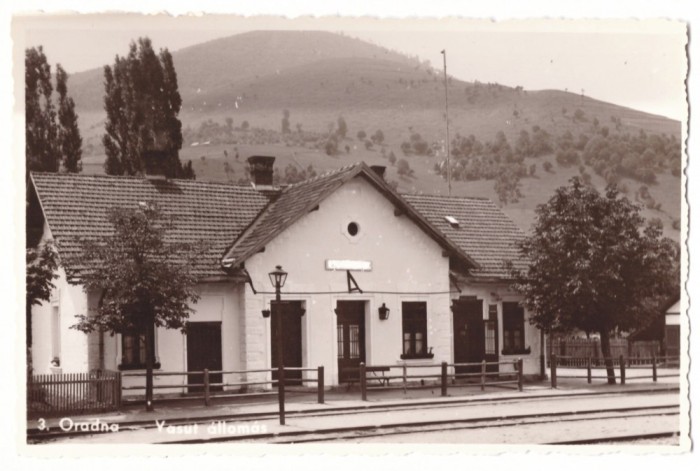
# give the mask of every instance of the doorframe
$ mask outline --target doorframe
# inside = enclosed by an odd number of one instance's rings
[[[308,362],[311,357],[311,343],[307,340],[312,338],[310,330],[312,325],[308,320],[310,314],[307,306],[312,305],[310,296],[296,296],[293,298],[283,298],[281,302],[301,302],[301,308],[305,310],[304,314],[301,318],[301,334],[302,368],[310,367]],[[266,369],[272,369],[272,316],[263,319],[265,344]],[[263,309],[271,309],[271,303],[276,300],[274,295],[265,295],[263,299]],[[271,372],[267,372],[267,380],[272,381]],[[308,372],[302,372],[302,378],[307,379]],[[257,314],[262,317],[262,313]]]
[[[371,351],[368,340],[371,341],[370,334],[371,330],[370,326],[371,322],[371,308],[373,299],[369,298],[358,299],[354,297],[338,296],[331,297],[332,314],[334,317],[334,321],[332,324],[332,350],[333,356],[331,364],[334,384],[339,385],[340,381],[338,358],[338,339],[337,335],[338,319],[338,315],[336,311],[339,302],[362,302],[364,307],[364,340],[365,364],[369,364]]]

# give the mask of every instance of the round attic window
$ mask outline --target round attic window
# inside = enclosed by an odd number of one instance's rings
[[[355,222],[350,222],[347,227],[347,231],[349,235],[354,237],[355,236],[359,233],[359,225]]]

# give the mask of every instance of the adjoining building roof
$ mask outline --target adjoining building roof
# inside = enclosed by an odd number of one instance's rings
[[[358,176],[363,177],[395,205],[420,228],[454,256],[464,265],[470,268],[478,268],[479,264],[467,253],[428,222],[422,214],[411,206],[368,166],[363,161],[287,187],[263,210],[233,244],[223,257],[223,266],[237,266],[256,253],[289,226],[312,210],[331,194],[346,182]]]
[[[107,217],[108,209],[113,207],[138,208],[139,203],[156,203],[165,215],[174,219],[175,229],[168,234],[172,241],[192,243],[202,240],[209,245],[206,255],[195,269],[195,274],[201,278],[218,277],[225,275],[220,265],[222,253],[268,202],[267,198],[251,187],[189,180],[153,180],[137,177],[117,177],[111,176],[44,173],[32,173],[30,177],[38,195],[43,212],[63,261],[71,259],[80,249],[79,237],[86,238],[103,236],[111,233],[112,229]]]
[[[69,260],[80,251],[79,239],[108,235],[112,229],[107,219],[108,210],[113,207],[136,208],[142,203],[156,203],[166,216],[172,217],[176,228],[168,234],[173,242],[205,242],[210,247],[194,271],[200,278],[218,278],[226,275],[223,267],[236,267],[263,248],[267,243],[314,208],[346,182],[355,177],[364,178],[386,197],[401,212],[438,243],[468,271],[468,276],[484,279],[502,279],[510,277],[504,263],[511,260],[516,267],[525,267],[525,262],[519,259],[517,244],[525,235],[493,202],[485,199],[424,195],[399,195],[365,163],[358,163],[281,189],[276,196],[265,195],[249,186],[187,180],[153,180],[137,177],[43,173],[32,173],[30,177],[45,217],[63,261]],[[459,224],[450,223],[450,218]]]
[[[511,261],[515,269],[525,269],[528,263],[521,258],[517,245],[526,235],[493,202],[487,199],[455,196],[423,195],[402,195],[402,197],[417,210],[438,230],[455,243],[478,263],[481,268],[470,270],[470,276],[477,278],[487,278],[508,279],[510,275],[505,263]],[[458,224],[451,223],[450,219],[457,220]]]

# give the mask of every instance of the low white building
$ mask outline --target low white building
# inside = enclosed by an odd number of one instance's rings
[[[110,229],[105,217],[110,206],[138,207],[139,203],[156,203],[176,221],[175,236],[184,241],[206,240],[212,248],[199,267],[201,299],[194,307],[186,335],[177,330],[157,329],[155,338],[157,369],[163,372],[257,370],[276,366],[273,343],[275,308],[269,318],[262,315],[275,297],[267,274],[279,264],[289,273],[281,295],[284,303],[285,366],[314,368],[324,365],[326,385],[335,385],[351,379],[360,362],[372,365],[428,364],[523,360],[525,375],[540,375],[540,332],[528,323],[528,313],[518,305],[518,296],[509,290],[506,260],[519,264],[516,243],[524,234],[488,199],[419,195],[399,195],[382,179],[383,168],[371,168],[362,162],[285,188],[272,187],[273,157],[250,157],[252,186],[181,180],[35,173],[30,176],[29,226],[35,228],[35,239],[54,239],[60,256],[80,250],[76,236],[101,234]],[[99,293],[89,293],[67,281],[73,267],[62,267],[50,302],[32,309],[32,357],[34,373],[85,372],[94,369],[139,370],[144,368],[143,334],[135,333],[113,335],[85,334],[69,327],[77,322],[75,316],[94,313]],[[155,385],[173,384],[180,387],[156,392],[186,392],[187,378],[178,376],[158,376]],[[226,383],[256,380],[261,374],[227,374]],[[55,357],[60,367],[50,364]]]

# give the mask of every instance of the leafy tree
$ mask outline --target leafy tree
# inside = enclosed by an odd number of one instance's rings
[[[357,132],[357,138],[362,141],[364,141],[367,135],[365,131],[363,130],[361,130]]]
[[[51,68],[43,51],[42,47],[27,49],[25,53],[25,109],[26,131],[26,155],[27,169],[33,171],[58,172],[60,164],[57,151],[57,128],[55,124],[56,113],[52,99]]]
[[[202,243],[177,243],[168,241],[168,235],[174,228],[173,223],[154,205],[136,209],[112,208],[107,215],[114,232],[99,238],[81,239],[82,251],[70,265],[85,267],[73,281],[82,284],[86,291],[100,293],[100,300],[96,315],[78,315],[79,322],[72,327],[84,332],[103,331],[112,333],[145,332],[146,358],[146,402],[148,410],[152,410],[154,353],[153,336],[155,327],[186,329],[186,322],[192,310],[190,303],[196,303],[199,297],[195,289],[197,281],[194,270],[196,261],[207,250]]]
[[[105,109],[107,113],[103,142],[107,156],[104,169],[108,174],[121,175],[134,175],[141,174],[148,170],[161,171],[168,177],[194,177],[193,172],[183,167],[179,159],[179,151],[182,147],[182,126],[178,116],[182,103],[178,89],[177,78],[171,55],[167,49],[161,50],[159,54],[154,53],[150,39],[140,37],[137,42],[132,42],[127,57],[116,57],[113,67],[105,66]]]
[[[281,131],[284,135],[291,132],[290,125],[290,119],[289,121],[290,114],[289,110],[285,109],[284,111],[283,109],[283,116],[281,124]]]
[[[377,145],[381,145],[384,141],[385,137],[383,131],[379,129],[371,136],[371,141]]]
[[[513,165],[502,165],[494,183],[494,188],[499,198],[499,200],[502,204],[517,203],[522,196],[520,188],[520,177],[515,169]]]
[[[604,196],[574,177],[568,187],[560,187],[547,203],[538,207],[534,233],[520,243],[520,253],[531,263],[525,272],[514,271],[514,288],[524,295],[524,303],[533,314],[529,321],[547,332],[566,332],[574,329],[599,333],[609,382],[614,385],[615,381],[610,345],[611,332],[630,331],[643,326],[658,313],[659,300],[679,291],[679,246],[668,239],[662,238],[658,225],[644,226],[644,220],[640,215],[640,208],[618,193],[614,185],[608,186]]]
[[[56,68],[56,73],[57,91],[59,95],[58,124],[59,122],[58,137],[60,153],[65,170],[70,173],[78,173],[82,171],[82,164],[81,160],[82,156],[82,140],[78,126],[78,117],[75,111],[75,105],[73,99],[67,95],[67,82],[68,76],[59,63]]]
[[[25,50],[25,109],[26,131],[26,167],[30,171],[59,172],[62,163],[65,172],[81,172],[82,142],[78,127],[78,121],[73,100],[67,95],[67,84],[68,76],[59,63],[56,68],[56,89],[58,93],[58,111],[56,110],[51,77],[51,68],[41,46]]]
[[[58,258],[54,247],[52,241],[47,241],[41,246],[34,248],[27,248],[26,253],[26,310],[27,346],[31,346],[31,341],[32,337],[31,330],[31,307],[49,301],[52,289],[54,288],[53,280],[57,278]]]

